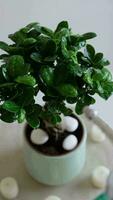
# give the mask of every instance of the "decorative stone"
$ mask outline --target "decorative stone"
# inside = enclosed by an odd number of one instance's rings
[[[65,116],[64,120],[65,122],[65,128],[68,132],[72,132],[76,130],[77,129],[79,124],[78,125],[78,120],[74,118],[69,116]]]
[[[49,196],[44,200],[61,200],[59,197],[55,196]]]
[[[93,171],[92,176],[92,182],[95,187],[100,188],[105,188],[107,183],[107,179],[110,173],[110,170],[104,166],[100,166],[98,167]]]
[[[65,138],[62,145],[63,149],[69,151],[73,149],[77,146],[78,142],[78,140],[76,136],[71,134]]]
[[[2,179],[0,183],[0,191],[3,197],[7,199],[12,199],[16,198],[19,192],[19,189],[17,181],[12,177],[7,177],[3,179]]]
[[[103,142],[104,141],[106,137],[104,132],[96,125],[93,125],[92,128],[90,135],[92,141],[97,142]]]
[[[70,116],[65,116],[60,118],[62,118],[62,119],[61,123],[59,125],[62,130],[65,130],[69,132],[73,132],[77,129],[79,124],[77,119],[74,118]]]
[[[40,129],[34,129],[31,134],[31,141],[35,144],[40,145],[44,144],[48,141],[49,137],[48,135],[44,130]]]

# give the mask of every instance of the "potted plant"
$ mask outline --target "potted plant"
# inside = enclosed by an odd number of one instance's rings
[[[31,23],[8,37],[12,40],[12,44],[9,45],[4,42],[0,42],[0,48],[7,53],[0,54],[0,58],[2,62],[0,69],[0,119],[6,122],[11,123],[15,121],[22,123],[25,119],[27,122],[24,135],[24,151],[26,166],[30,174],[37,180],[43,183],[51,185],[57,185],[66,183],[79,174],[84,165],[85,160],[86,138],[86,133],[84,125],[79,117],[73,114],[73,111],[66,106],[66,102],[71,104],[75,103],[75,110],[77,114],[81,114],[85,106],[95,103],[94,93],[99,94],[102,98],[107,99],[113,93],[113,85],[111,73],[106,67],[110,62],[104,58],[103,53],[96,53],[94,47],[86,42],[96,36],[96,34],[91,32],[80,35],[78,34],[73,34],[68,24],[66,21],[61,21],[58,25],[55,31],[45,27],[41,26],[37,23]],[[43,94],[44,105],[42,106],[37,103],[35,98],[40,90]]]

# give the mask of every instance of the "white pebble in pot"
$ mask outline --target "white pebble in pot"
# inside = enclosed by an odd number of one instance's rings
[[[96,125],[93,125],[91,130],[90,137],[92,141],[97,142],[103,142],[104,141],[106,137],[104,132]]]
[[[62,120],[59,124],[59,127],[63,130],[65,130],[69,132],[73,132],[78,128],[79,124],[78,120],[70,116],[62,116],[62,118],[61,116]]]
[[[100,166],[98,167],[93,171],[92,176],[92,182],[95,187],[100,188],[105,188],[107,183],[107,179],[110,173],[110,170],[104,166]]]
[[[65,130],[69,131],[67,132],[72,132],[76,130],[77,129],[79,124],[77,119],[74,118],[69,116],[67,116],[64,118],[65,124]]]
[[[64,140],[62,144],[63,149],[69,151],[73,149],[77,146],[78,142],[78,140],[76,136],[71,134],[67,136]]]
[[[55,196],[49,196],[44,200],[61,200],[59,197]]]
[[[7,199],[12,199],[16,198],[19,192],[19,189],[17,181],[12,177],[7,177],[3,179],[2,179],[0,183],[0,191],[3,197]]]
[[[48,140],[49,138],[48,134],[43,130],[41,129],[34,129],[31,133],[31,137],[30,138],[33,143],[39,145],[45,144]]]

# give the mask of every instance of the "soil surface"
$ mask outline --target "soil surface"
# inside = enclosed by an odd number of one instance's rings
[[[41,122],[40,128],[47,132],[49,136],[49,138],[48,142],[42,145],[37,145],[33,144],[31,140],[30,139],[31,133],[33,129],[34,128],[32,128],[27,124],[25,128],[25,135],[28,142],[33,148],[43,154],[45,154],[51,156],[56,156],[65,154],[70,152],[71,151],[67,151],[62,148],[62,144],[64,139],[69,135],[72,134],[76,136],[78,140],[78,144],[76,148],[78,147],[80,143],[83,136],[83,127],[80,121],[75,115],[70,115],[74,118],[78,120],[79,124],[79,125],[76,131],[72,132],[69,132],[65,131],[62,133],[58,133],[59,135],[58,139],[56,141],[56,134],[53,134],[53,132],[51,129],[51,133],[48,133],[44,125],[45,124]],[[73,148],[72,152],[74,150]]]

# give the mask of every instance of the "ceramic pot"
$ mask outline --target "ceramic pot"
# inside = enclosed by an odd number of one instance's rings
[[[25,163],[27,170],[32,177],[39,182],[49,185],[59,185],[67,183],[76,177],[80,173],[83,168],[85,163],[86,153],[86,140],[87,136],[86,129],[81,119],[79,119],[82,125],[83,129],[81,140],[76,148],[72,151],[62,155],[56,156],[51,156],[45,155],[33,148],[26,138],[26,136],[24,133],[24,149],[23,147],[24,153],[24,157]]]

